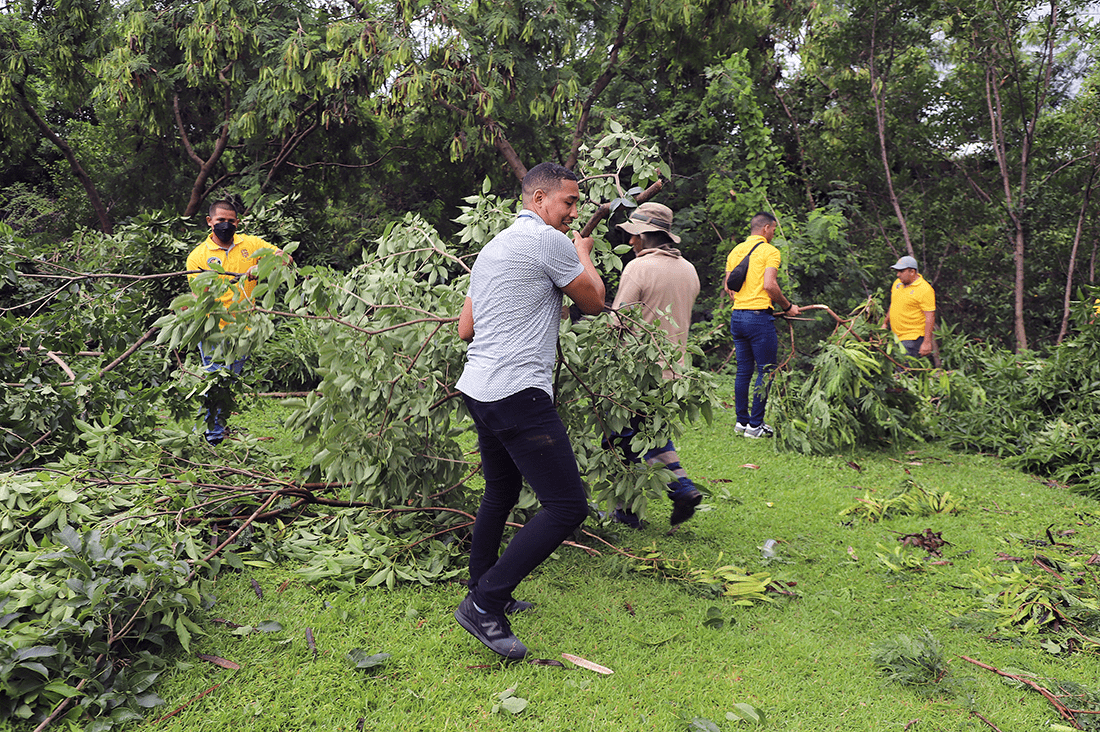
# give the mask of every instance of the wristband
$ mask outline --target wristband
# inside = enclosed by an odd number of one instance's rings
[[[785,313],[787,312],[793,307],[793,303],[789,301],[788,306],[781,311]]]

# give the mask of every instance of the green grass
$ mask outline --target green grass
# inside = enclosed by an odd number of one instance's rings
[[[160,714],[185,706],[177,715],[155,725],[157,730],[686,730],[694,718],[710,719],[723,731],[747,727],[724,716],[740,701],[765,712],[770,730],[982,730],[990,727],[969,713],[972,708],[1002,730],[1040,730],[1062,721],[1044,698],[960,659],[963,654],[993,666],[1096,687],[1100,682],[1100,662],[1095,649],[1067,655],[1047,653],[1033,638],[953,627],[953,618],[978,606],[967,575],[975,566],[1008,570],[996,552],[1029,557],[1047,530],[1077,532],[1065,538],[1087,556],[1100,548],[1100,504],[1008,469],[990,457],[951,455],[930,444],[902,454],[863,454],[818,458],[775,454],[769,441],[733,438],[733,413],[725,410],[678,441],[682,463],[709,496],[695,519],[667,535],[668,501],[653,503],[647,529],[617,535],[622,547],[639,550],[654,546],[670,557],[689,553],[693,566],[712,568],[720,561],[774,574],[800,595],[742,608],[695,585],[641,575],[607,551],[596,557],[564,547],[520,586],[517,596],[538,603],[534,611],[515,617],[512,627],[537,658],[556,659],[569,652],[614,669],[609,677],[578,668],[503,663],[458,626],[451,614],[465,592],[461,585],[327,592],[304,585],[286,568],[223,575],[216,583],[211,617],[248,625],[276,619],[283,631],[240,636],[222,624],[206,623],[207,636],[194,641],[194,651],[223,657],[241,666],[233,672],[189,656],[157,688],[167,702]],[[930,695],[887,683],[871,664],[872,645],[900,634],[916,635],[929,628],[949,660],[951,684]],[[961,514],[893,518],[876,525],[838,516],[866,491],[883,498],[907,479],[963,498]],[[875,558],[876,546],[927,528],[943,533],[945,565],[925,564],[921,573],[891,573]],[[296,449],[279,429],[279,408],[260,403],[234,420],[256,435],[270,431],[276,453]],[[356,671],[346,655],[354,649],[393,654],[381,667]],[[491,711],[503,691],[510,689],[530,703],[519,715]],[[718,607],[728,623],[716,630],[702,624],[710,607]],[[768,538],[778,539],[778,557],[766,563],[758,547]],[[307,627],[316,639],[316,658],[306,643]]]

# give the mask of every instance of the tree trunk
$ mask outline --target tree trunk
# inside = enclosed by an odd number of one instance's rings
[[[195,216],[209,192],[205,185],[228,144],[231,110],[229,83],[221,72],[219,76],[225,86],[223,120],[220,133],[210,156],[204,161],[196,152],[187,134],[179,108],[179,99],[178,94],[173,97],[174,112],[182,143],[190,158],[199,165],[199,172],[193,184],[188,203],[183,213],[184,217]]]
[[[1004,39],[1008,53],[1003,60],[1007,61],[1007,68],[1001,68],[993,48],[989,49],[986,64],[986,93],[992,131],[992,143],[998,162],[1005,198],[1005,209],[1013,224],[1014,294],[1014,330],[1017,352],[1028,348],[1024,316],[1026,222],[1029,204],[1028,194],[1030,155],[1034,145],[1037,125],[1049,94],[1055,61],[1054,50],[1059,14],[1058,0],[1050,0],[1050,14],[1037,71],[1033,76],[1021,70],[1015,47],[1011,19],[1007,18],[998,2],[994,0],[994,7],[1005,32]],[[1009,80],[1021,115],[1022,132],[1016,144],[1019,150],[1019,167],[1015,198],[1013,194],[1005,126],[1006,122],[1000,87]],[[1024,88],[1029,78],[1035,78],[1033,89]]]
[[[869,68],[869,72],[881,162],[884,172],[890,201],[900,226],[907,253],[915,259],[915,253],[908,230],[907,223],[894,187],[887,153],[885,133],[886,121],[885,103],[882,96],[883,83],[881,77],[877,75],[875,65],[875,55],[876,51],[875,34],[877,27],[877,9],[872,26]]]
[[[1061,345],[1068,330],[1068,324],[1071,312],[1071,299],[1074,274],[1077,254],[1083,231],[1096,173],[1095,164],[1090,172],[1089,180],[1086,185],[1083,200],[1080,209],[1069,261],[1063,303],[1063,315],[1059,332],[1056,343]]]
[[[32,120],[43,135],[60,150],[68,163],[74,175],[82,184],[86,192],[92,207],[99,221],[101,231],[106,234],[113,234],[113,227],[106,208],[102,202],[93,182],[81,165],[74,152],[67,142],[52,130],[29,101],[22,84],[13,84],[15,94],[24,110]]]
[[[1089,285],[1095,284],[1095,279],[1096,267],[1098,244],[1100,244],[1100,236],[1096,236],[1094,235],[1089,268]]]
[[[504,157],[514,174],[521,183],[527,172],[527,168],[523,163],[518,154],[512,146],[501,128],[494,122],[491,126],[491,133],[493,137],[494,144]]]
[[[631,0],[626,0],[621,9],[620,22],[617,31],[616,39],[610,51],[607,65],[596,81],[582,105],[580,114],[574,130],[570,153],[564,167],[573,170],[577,164],[579,152],[587,125],[592,105],[618,72],[618,58],[619,52],[626,39],[626,26],[631,7]]]
[[[802,173],[802,180],[807,202],[807,212],[811,212],[816,208],[816,204],[811,186],[809,168],[798,122],[788,105],[784,95],[773,82],[772,90],[781,104],[787,117],[790,120],[798,152],[800,169]]]

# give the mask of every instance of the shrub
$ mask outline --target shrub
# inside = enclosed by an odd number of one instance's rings
[[[875,644],[872,649],[872,662],[877,670],[885,676],[890,682],[905,686],[914,687],[928,693],[947,676],[948,668],[939,643],[926,628],[919,633],[914,636],[902,634]]]

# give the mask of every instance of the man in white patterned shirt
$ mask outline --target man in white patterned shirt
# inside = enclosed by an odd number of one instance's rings
[[[563,293],[570,296],[585,314],[602,312],[606,287],[591,262],[592,238],[565,235],[576,216],[580,194],[576,175],[562,166],[544,162],[530,170],[523,179],[523,209],[515,222],[486,245],[476,259],[458,326],[460,338],[469,343],[466,365],[457,385],[477,426],[485,489],[473,530],[469,568],[469,592],[454,614],[460,625],[493,651],[509,659],[521,659],[528,651],[512,632],[506,614],[528,608],[531,604],[513,599],[513,589],[583,523],[589,509],[569,437],[553,404],[552,380]],[[502,555],[499,550],[507,517],[517,502],[524,477],[536,493],[542,508],[511,540]]]

